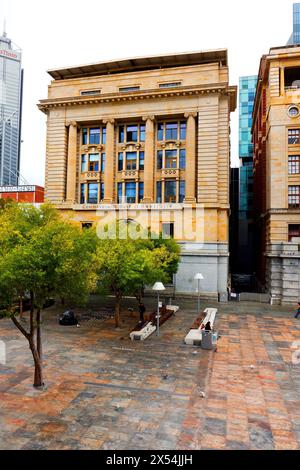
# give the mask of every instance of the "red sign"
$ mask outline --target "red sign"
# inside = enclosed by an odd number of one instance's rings
[[[12,51],[7,50],[3,49],[4,50],[0,50],[0,55],[8,58],[14,59],[18,59],[18,54]]]

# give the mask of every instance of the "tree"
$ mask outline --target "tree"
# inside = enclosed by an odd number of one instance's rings
[[[67,300],[81,303],[85,301],[90,291],[95,285],[96,280],[93,262],[93,254],[96,248],[97,238],[93,230],[83,231],[78,227],[61,219],[56,210],[48,206],[43,206],[39,209],[32,206],[12,206],[4,210],[0,216],[0,229],[7,228],[9,238],[5,240],[0,231],[0,295],[8,307],[9,315],[16,326],[28,341],[33,356],[35,368],[34,379],[34,387],[43,386],[42,361],[41,312],[46,300],[57,295],[64,296]],[[13,308],[14,301],[21,291],[30,293],[31,306],[29,316],[29,324],[27,329],[20,322]]]
[[[121,225],[113,228],[109,227],[107,233],[114,235],[109,238],[99,240],[96,257],[98,265],[98,283],[101,291],[109,292],[113,294],[116,300],[115,307],[115,326],[119,328],[120,318],[120,310],[122,298],[126,295],[134,295],[137,299],[140,307],[143,303],[144,291],[145,286],[151,284],[156,281],[167,282],[172,274],[176,273],[178,268],[180,249],[177,243],[173,240],[165,240],[161,237],[156,240],[148,238],[145,233],[141,233],[141,237],[137,239],[131,238],[129,232],[128,227]],[[142,315],[140,320],[143,321]]]

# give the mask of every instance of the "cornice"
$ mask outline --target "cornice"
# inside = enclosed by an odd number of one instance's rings
[[[231,100],[231,108],[235,108],[236,102],[237,87],[229,87],[227,83],[221,83],[198,86],[181,87],[176,89],[164,89],[166,90],[159,89],[141,90],[133,92],[124,93],[122,92],[99,95],[94,97],[90,96],[76,96],[41,100],[37,106],[42,111],[46,113],[50,109],[59,107],[74,106],[79,106],[115,102],[119,103],[129,101],[135,101],[153,99],[159,99],[167,97],[189,96],[211,94],[219,94],[229,96]]]

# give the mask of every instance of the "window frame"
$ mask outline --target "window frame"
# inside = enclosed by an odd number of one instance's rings
[[[300,128],[289,128],[288,131],[288,145],[290,146],[300,145]],[[294,139],[296,139],[296,142],[291,142],[292,139],[293,141],[293,132],[294,134]]]
[[[288,155],[288,174],[291,175],[300,174],[300,155]],[[293,171],[294,170],[296,171]]]
[[[299,209],[300,207],[300,186],[298,185],[289,185],[288,188],[288,205],[289,209]],[[298,198],[298,202],[293,202],[291,201],[293,198],[297,200]],[[291,192],[292,188],[296,188],[298,189],[294,191],[296,192]]]

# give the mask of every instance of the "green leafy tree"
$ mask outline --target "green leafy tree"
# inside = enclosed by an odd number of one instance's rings
[[[159,239],[155,240],[142,236],[136,239],[131,237],[130,231],[126,225],[121,226],[107,228],[107,233],[112,235],[107,238],[99,240],[98,244],[96,257],[98,266],[98,282],[100,291],[113,294],[116,300],[115,307],[115,326],[119,328],[120,320],[120,311],[122,298],[126,295],[134,295],[137,299],[140,307],[143,303],[144,291],[146,285],[150,285],[156,281],[168,282],[171,276],[177,272],[179,260],[180,249],[177,243],[172,240],[163,240],[161,236]],[[143,321],[142,314],[139,321]]]
[[[2,255],[0,259],[0,296],[8,307],[9,314],[13,322],[28,341],[33,356],[35,368],[34,379],[34,386],[38,387],[43,386],[42,360],[41,313],[43,306],[49,298],[59,295],[70,301],[81,303],[85,301],[91,289],[95,286],[96,278],[93,260],[93,254],[96,248],[97,238],[94,231],[83,231],[78,227],[62,220],[55,210],[48,206],[42,206],[40,210],[32,206],[11,207],[4,210],[0,216],[0,228],[6,227],[9,235],[6,241],[0,232],[0,251]],[[29,325],[22,324],[13,308],[15,300],[19,295],[20,291],[30,293],[30,302]]]

